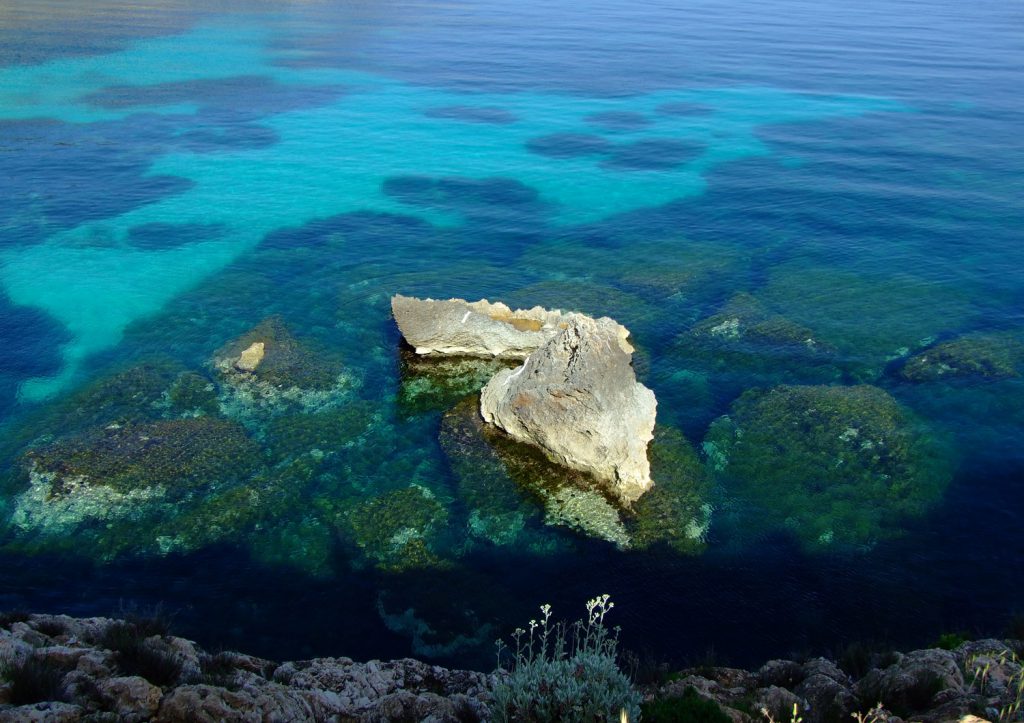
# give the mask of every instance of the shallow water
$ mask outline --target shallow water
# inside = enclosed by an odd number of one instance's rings
[[[873,2],[853,8],[796,1],[632,5],[614,0],[587,7],[546,3],[256,3],[14,3],[0,15],[0,289],[0,407],[4,420],[0,606],[106,615],[120,606],[165,604],[187,635],[276,657],[429,655],[467,665],[488,666],[491,640],[549,601],[568,615],[594,594],[611,592],[628,647],[675,661],[715,654],[735,662],[834,649],[859,638],[916,646],[954,629],[997,634],[1024,605],[1023,368],[911,382],[908,359],[947,341],[988,339],[1013,357],[1024,336],[1022,107],[1016,87],[1024,61],[1020,12],[1002,3]],[[548,525],[524,502],[525,530],[508,545],[472,534],[474,503],[443,445],[442,415],[459,397],[412,401],[387,300],[394,293],[498,299],[611,315],[633,331],[638,373],[659,397],[659,424],[680,429],[714,469],[709,427],[747,390],[785,384],[874,385],[893,397],[913,438],[906,465],[928,480],[901,505],[866,494],[853,473],[824,471],[833,447],[810,427],[778,445],[799,472],[778,481],[767,466],[739,479],[717,470],[703,494],[714,509],[705,549],[694,555],[665,548],[631,552]],[[187,370],[223,393],[209,412],[240,420],[253,447],[218,483],[150,508],[135,499],[117,513],[74,514],[28,488],[27,461],[53,443],[93,438],[105,427],[181,417],[164,393]],[[274,314],[303,343],[344,371],[337,388],[297,415],[251,410],[226,393],[209,360],[223,346]],[[381,518],[438,512],[416,530],[430,541],[430,559],[400,566],[372,546]],[[734,317],[739,303],[774,335],[771,344],[698,334]],[[833,479],[800,507],[771,487]],[[413,483],[431,502],[387,505]],[[150,376],[113,376],[144,364]]]

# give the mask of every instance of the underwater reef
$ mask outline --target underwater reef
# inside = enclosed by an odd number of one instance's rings
[[[922,351],[906,360],[899,373],[900,378],[913,382],[923,382],[970,377],[989,379],[1002,379],[1020,376],[1020,370],[1024,362],[1024,344],[1010,334],[971,334],[939,343]]]
[[[255,327],[225,345],[214,354],[210,364],[221,383],[220,407],[223,413],[251,426],[268,417],[289,411],[315,412],[337,406],[351,398],[351,392],[359,383],[344,369],[340,360],[295,338],[279,316],[263,320]]]
[[[808,550],[833,545],[868,546],[881,539],[900,534],[904,520],[923,514],[940,499],[952,472],[921,424],[886,391],[869,385],[847,386],[785,386],[747,391],[734,402],[728,414],[712,423],[702,448],[718,482],[757,512],[746,509],[743,516],[763,529],[780,528],[792,533]]]

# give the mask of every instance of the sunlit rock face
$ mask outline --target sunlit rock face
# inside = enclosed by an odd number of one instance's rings
[[[628,506],[652,486],[646,445],[652,439],[656,413],[655,394],[638,382],[631,364],[633,349],[627,340],[630,331],[610,318],[593,319],[582,314],[548,310],[541,307],[514,311],[502,302],[418,299],[398,295],[392,297],[392,311],[401,333],[418,355],[526,359],[522,367],[498,371],[482,390],[480,411],[483,418],[516,440],[538,447],[555,463],[590,474],[611,497]]]
[[[524,359],[561,331],[570,315],[557,310],[549,311],[538,306],[527,310],[513,310],[501,302],[491,303],[486,300],[471,302],[459,299],[440,300],[420,299],[397,295],[392,298],[392,312],[403,336],[419,355],[436,355],[490,357]]]
[[[592,319],[579,314],[568,317],[564,328],[518,368],[497,373],[481,393],[481,416],[517,440],[537,446],[559,464],[589,473],[623,503],[629,505],[653,486],[646,449],[653,436],[657,404],[653,392],[638,382],[631,364],[632,348],[627,341],[628,331],[610,318]]]

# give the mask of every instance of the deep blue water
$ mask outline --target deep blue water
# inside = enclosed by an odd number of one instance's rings
[[[833,652],[854,639],[923,646],[949,630],[998,634],[1024,607],[1024,383],[1019,376],[910,383],[899,375],[906,358],[936,343],[979,335],[1024,340],[1024,101],[1024,9],[1008,2],[735,2],[573,3],[275,3],[12,3],[0,17],[0,410],[4,418],[0,605],[84,615],[161,604],[176,614],[178,630],[202,641],[280,658],[328,654],[365,658],[425,653],[389,616],[411,608],[438,645],[478,633],[479,641],[440,653],[440,660],[479,667],[490,665],[490,639],[525,621],[543,601],[569,616],[594,594],[611,593],[627,647],[677,662],[715,654],[738,664],[805,652]],[[871,384],[885,390],[929,431],[950,481],[927,509],[867,545],[809,547],[772,519],[788,512],[755,508],[719,480],[707,549],[699,556],[630,551],[545,527],[533,545],[491,546],[465,543],[466,504],[437,440],[442,410],[401,410],[398,340],[386,299],[395,292],[558,306],[613,316],[630,328],[641,352],[637,370],[659,398],[659,423],[677,427],[695,447],[744,390],[780,384]],[[341,357],[355,386],[349,398],[375,414],[282,501],[266,501],[262,521],[199,535],[187,504],[160,512],[157,523],[24,524],[26,452],[128,417],[169,415],[132,393],[99,411],[79,408],[82,392],[124,370],[154,360],[209,375],[213,351],[275,313],[297,335]],[[333,527],[336,500],[369,499],[414,481],[446,506],[447,565],[388,572],[361,561]],[[696,355],[688,331],[742,291],[830,345],[828,360]],[[272,446],[272,432],[256,423],[247,429],[259,448]]]

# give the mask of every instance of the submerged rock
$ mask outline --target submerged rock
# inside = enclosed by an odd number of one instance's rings
[[[830,347],[816,338],[811,330],[780,315],[771,313],[756,299],[748,293],[740,293],[733,296],[718,313],[704,319],[693,326],[691,333],[694,337],[732,343],[741,342],[774,347],[795,347],[827,353],[831,351]]]
[[[1005,335],[989,334],[973,334],[940,343],[911,357],[899,372],[901,377],[911,382],[922,382],[961,377],[977,377],[989,379],[999,379],[1019,376],[1019,368],[1024,361],[1024,346],[1014,338]]]
[[[28,489],[17,497],[12,523],[17,527],[55,534],[68,532],[85,521],[140,517],[151,504],[180,500],[197,491],[227,484],[248,477],[261,463],[260,450],[239,425],[230,421],[203,417],[119,426],[111,425],[29,451],[23,461],[29,484]]]
[[[250,425],[284,412],[313,412],[331,408],[348,401],[357,381],[346,372],[339,360],[296,339],[278,316],[266,319],[249,331],[224,346],[214,354],[211,364],[221,383],[219,406],[224,414]]]
[[[479,413],[479,399],[475,396],[466,399],[445,415],[442,423],[440,439],[456,477],[460,497],[470,509],[469,530],[471,536],[498,545],[521,544],[537,547],[546,544],[532,528],[538,520],[538,508],[543,511],[543,522],[549,525],[565,527],[585,536],[606,540],[622,548],[630,546],[629,535],[617,507],[598,490],[594,489],[593,480],[586,474],[552,463],[536,447],[516,441],[483,421]]]
[[[447,522],[448,512],[431,490],[414,484],[406,488],[385,493],[360,504],[348,512],[342,522],[343,530],[371,564],[383,570],[398,571],[426,567],[438,567],[447,564],[438,554],[438,537]]]
[[[813,386],[786,386],[748,391],[733,404],[729,415],[713,422],[704,442],[704,453],[719,480],[756,510],[748,516],[789,530],[808,548],[819,548],[833,544],[867,545],[899,533],[901,522],[908,516],[921,515],[938,500],[950,478],[949,470],[914,420],[889,394],[879,388],[862,385],[851,387]]]
[[[500,454],[486,439],[484,424],[479,414],[479,398],[474,395],[466,398],[443,416],[439,436],[440,443],[456,480],[459,498],[468,509],[468,532],[471,538],[500,546],[515,544],[527,534],[526,526],[528,521],[535,521],[539,516],[536,509],[512,479]]]
[[[654,487],[634,503],[625,520],[633,548],[644,549],[658,545],[665,545],[676,552],[687,554],[701,553],[705,548],[713,509],[709,500],[710,484],[709,477],[696,452],[680,431],[658,425],[649,449]]]
[[[404,338],[420,355],[440,355],[523,359],[560,332],[569,315],[557,310],[549,311],[538,306],[527,310],[513,310],[501,303],[491,303],[486,300],[471,302],[459,299],[440,300],[424,299],[395,295],[391,302],[393,315]]]
[[[404,347],[399,351],[400,373],[401,379],[398,400],[404,413],[413,414],[428,411],[441,411],[449,409],[466,396],[478,393],[497,372],[515,365],[517,361],[500,358],[422,356]]]
[[[573,314],[560,332],[516,369],[499,372],[486,386],[481,395],[482,418],[508,433],[512,438],[536,446],[556,463],[590,474],[622,503],[629,505],[652,486],[646,447],[653,436],[656,412],[655,394],[637,382],[631,363],[632,348],[627,341],[629,331],[609,318],[594,319]]]

